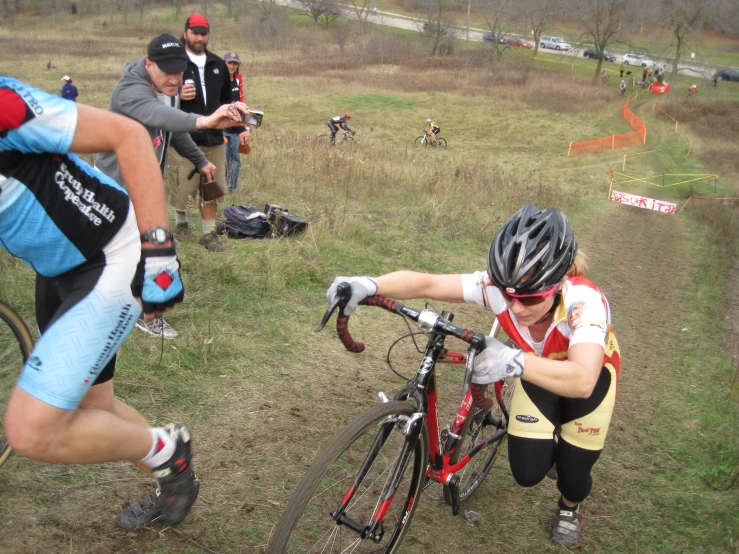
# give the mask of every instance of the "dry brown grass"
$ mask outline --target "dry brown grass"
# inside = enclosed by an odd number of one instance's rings
[[[688,99],[678,98],[667,102],[664,106],[664,111],[688,128],[697,140],[694,141],[696,154],[707,166],[719,171],[735,173],[739,172],[739,143],[736,138],[739,134],[739,113],[736,102],[727,100],[699,101],[695,102]]]

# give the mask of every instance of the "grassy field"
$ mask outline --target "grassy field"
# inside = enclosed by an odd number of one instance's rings
[[[89,467],[45,465],[13,457],[0,472],[0,552],[212,552],[227,553],[262,552],[287,500],[318,451],[340,427],[376,401],[379,389],[390,395],[403,385],[383,364],[388,346],[406,330],[399,318],[363,308],[352,319],[352,331],[368,345],[361,357],[347,353],[330,330],[312,333],[325,308],[325,291],[335,275],[376,274],[402,268],[439,272],[465,272],[485,268],[488,245],[499,224],[529,199],[541,207],[554,204],[566,211],[591,262],[592,278],[610,298],[623,357],[618,403],[606,448],[595,468],[593,493],[585,503],[584,551],[615,552],[734,552],[739,536],[737,481],[739,422],[735,332],[737,215],[736,204],[690,203],[678,217],[609,203],[608,170],[622,168],[625,151],[567,158],[568,143],[631,130],[620,116],[621,99],[614,88],[591,85],[588,73],[513,61],[495,66],[483,50],[437,60],[422,55],[424,45],[394,33],[354,37],[343,54],[329,33],[289,24],[258,44],[254,20],[246,13],[236,23],[211,13],[213,51],[237,50],[245,61],[247,103],[265,110],[264,127],[255,134],[252,154],[245,158],[240,187],[229,203],[284,204],[311,223],[307,233],[291,239],[235,242],[224,254],[210,254],[190,242],[180,245],[187,299],[167,318],[182,336],[164,344],[136,330],[121,350],[116,377],[116,393],[157,425],[173,420],[185,422],[193,432],[202,493],[190,516],[180,527],[127,533],[116,526],[115,516],[123,505],[150,492],[150,482],[122,462]],[[74,22],[28,19],[0,28],[2,71],[55,93],[62,73],[72,74],[84,102],[104,107],[124,61],[142,56],[148,39],[160,31],[179,32],[170,10],[150,13],[143,28],[95,17]],[[717,173],[717,180],[659,188],[642,183],[624,185],[625,191],[682,203],[690,196],[738,196],[736,129],[726,122],[736,110],[735,95],[719,96],[728,87],[691,99],[660,100],[660,107],[680,124],[652,107],[655,97],[641,97],[633,107],[648,125],[647,145],[629,149],[624,174],[641,175]],[[517,487],[503,457],[469,507],[482,515],[478,528],[452,517],[435,486],[425,492],[403,552],[558,552],[548,542],[547,527],[558,494],[551,480],[529,490]],[[33,322],[33,274],[20,263],[1,254],[0,293]],[[350,111],[360,147],[352,150],[316,148],[314,140],[330,116]],[[440,122],[450,147],[445,151],[418,151],[411,146],[428,116]],[[486,331],[492,316],[471,306],[453,306],[459,324]],[[452,403],[458,393],[459,376],[452,366],[441,371],[442,395]],[[50,57],[59,70],[45,72]]]

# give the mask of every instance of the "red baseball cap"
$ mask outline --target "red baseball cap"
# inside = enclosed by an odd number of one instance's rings
[[[185,29],[189,29],[199,34],[209,34],[209,24],[207,19],[203,15],[199,14],[192,14],[187,20],[185,25]]]

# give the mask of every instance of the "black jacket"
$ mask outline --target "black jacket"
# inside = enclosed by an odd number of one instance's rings
[[[186,112],[202,115],[209,115],[216,111],[222,104],[231,104],[231,85],[228,70],[224,60],[206,49],[205,79],[207,102],[207,106],[203,101],[202,90],[199,71],[196,65],[188,58],[187,66],[183,78],[183,83],[189,79],[193,80],[198,93],[194,99],[189,101],[181,100],[180,109]],[[222,130],[205,129],[190,134],[195,143],[200,146],[212,146],[224,143]],[[228,129],[229,131],[238,134],[246,130],[242,125]]]

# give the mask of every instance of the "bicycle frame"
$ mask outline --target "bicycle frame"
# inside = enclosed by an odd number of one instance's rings
[[[502,382],[495,383],[495,397],[506,419],[500,423],[500,431],[474,447],[460,460],[452,465],[451,460],[460,439],[460,430],[464,427],[473,405],[472,394],[469,386],[476,353],[476,341],[484,340],[484,336],[456,327],[449,323],[442,326],[444,332],[423,321],[423,314],[401,305],[400,312],[432,330],[421,361],[415,375],[394,398],[399,401],[415,400],[417,411],[409,417],[398,418],[384,423],[385,427],[377,436],[357,475],[344,496],[340,505],[331,515],[337,523],[345,525],[357,532],[361,537],[380,542],[382,538],[382,525],[410,459],[411,454],[422,430],[425,419],[430,439],[429,448],[429,463],[425,478],[441,483],[452,491],[452,515],[459,514],[459,477],[455,474],[465,467],[473,457],[485,447],[507,435],[508,414],[501,396]],[[465,375],[462,401],[444,445],[439,427],[437,405],[438,399],[435,375],[436,365],[446,353],[444,345],[447,334],[452,334],[470,343],[471,347],[465,361]],[[383,492],[382,497],[369,523],[366,527],[346,516],[344,512],[370,469],[393,428],[402,423],[406,438],[392,475]],[[401,521],[405,522],[412,511],[416,499],[412,498],[405,508]],[[451,323],[454,316],[449,312],[443,311],[440,317]],[[461,363],[463,357],[452,352],[451,363]],[[337,321],[337,330],[341,325],[346,330],[346,324],[341,315]],[[345,347],[351,350],[349,342],[342,337]],[[497,333],[497,320],[491,333]],[[398,306],[393,300],[387,305]],[[363,350],[363,345],[357,345],[359,351]],[[381,398],[386,402],[388,398],[381,394]],[[372,305],[385,305],[368,302]]]

